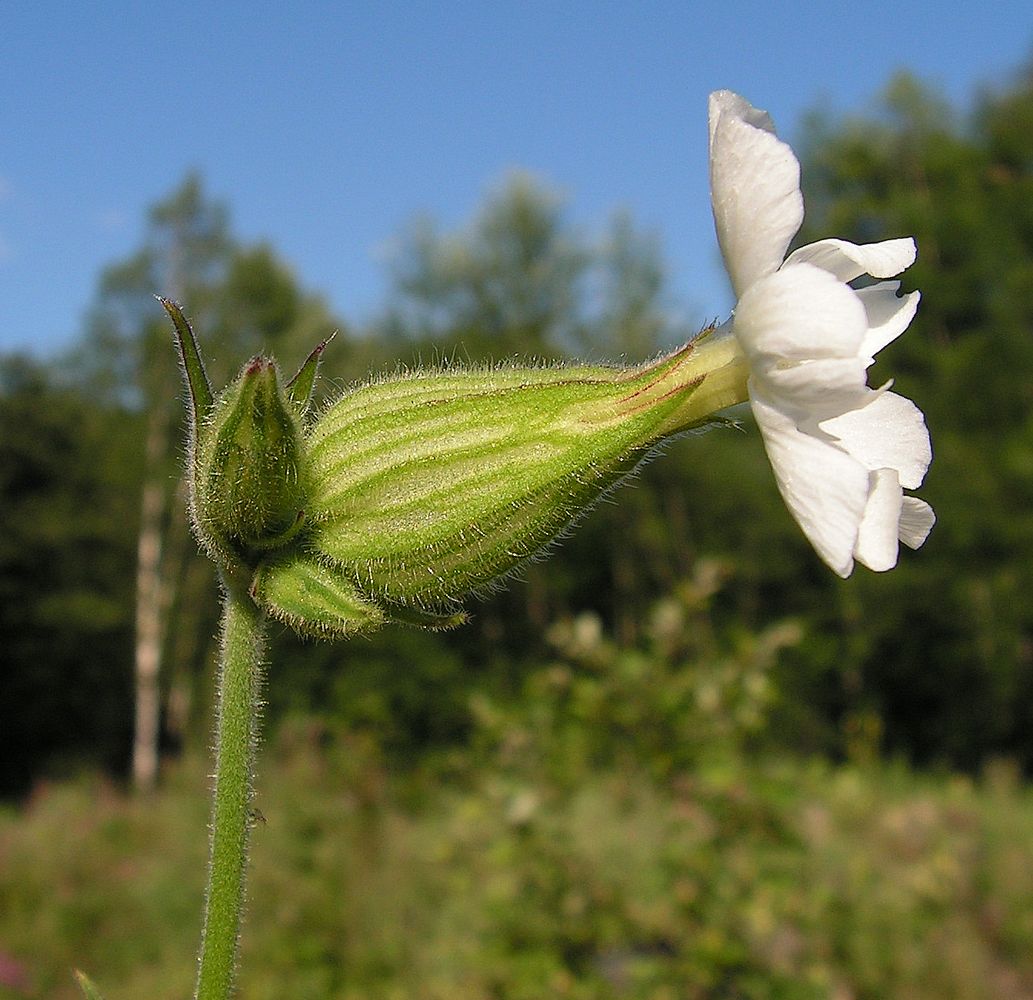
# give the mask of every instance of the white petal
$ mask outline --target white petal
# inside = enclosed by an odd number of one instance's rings
[[[748,357],[760,369],[779,360],[800,361],[822,358],[859,358],[863,339],[868,329],[867,315],[856,292],[821,269],[808,265],[799,265],[785,268],[753,284],[742,296],[736,308],[733,329]]]
[[[868,499],[860,525],[854,554],[856,559],[870,569],[880,572],[894,568],[898,557],[898,534],[903,496],[899,481],[895,471],[888,469],[881,469],[871,473]]]
[[[902,238],[873,244],[859,245],[839,239],[827,239],[799,248],[790,255],[786,263],[810,263],[830,272],[843,282],[850,282],[864,273],[879,278],[891,277],[900,273],[914,262],[917,252],[913,238]]]
[[[710,142],[712,146],[717,123],[722,115],[739,118],[756,127],[773,134],[776,130],[772,118],[766,111],[754,107],[742,96],[730,90],[721,90],[710,93],[708,103],[708,119]]]
[[[869,402],[870,391],[866,383],[866,367],[864,359],[857,357],[844,358],[825,358],[789,364],[777,364],[753,373],[753,378],[764,396],[773,400],[785,412],[792,415],[800,426],[808,430],[825,420],[862,406]]]
[[[935,515],[930,505],[917,497],[904,496],[899,527],[899,534],[900,540],[913,549],[919,548],[925,541],[935,523]]]
[[[863,466],[834,445],[801,432],[793,420],[754,392],[751,385],[751,403],[780,492],[788,508],[821,558],[841,577],[848,577],[853,567],[853,553],[868,495],[869,474]]]
[[[774,272],[782,262],[789,244],[803,221],[803,202],[799,187],[799,164],[790,147],[776,137],[769,117],[736,95],[723,91],[710,96],[710,171],[712,203],[718,239],[735,294],[738,298],[757,279]]]
[[[903,333],[914,317],[920,298],[920,293],[916,291],[901,297],[896,294],[900,282],[883,282],[856,291],[865,308],[868,319],[869,327],[862,344],[861,353],[871,362],[877,353]]]
[[[821,429],[838,438],[845,449],[870,471],[886,468],[896,470],[902,486],[912,489],[920,485],[931,460],[931,445],[923,414],[913,402],[892,392],[872,392],[868,405],[821,422]]]

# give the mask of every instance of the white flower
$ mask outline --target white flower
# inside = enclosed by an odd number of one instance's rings
[[[896,564],[899,540],[915,549],[923,543],[936,519],[928,504],[902,491],[919,487],[932,457],[923,415],[912,402],[887,390],[869,388],[866,375],[876,353],[905,331],[915,313],[920,293],[898,296],[899,282],[881,282],[856,290],[848,283],[864,274],[883,279],[903,272],[916,258],[914,240],[900,239],[862,246],[831,238],[801,248],[785,258],[786,250],[804,220],[798,162],[789,146],[777,139],[770,117],[730,91],[720,91],[710,97],[710,167],[713,210],[721,250],[738,301],[730,325],[749,362],[749,399],[784,501],[819,555],[839,576],[849,576],[855,559],[874,570],[887,570]]]

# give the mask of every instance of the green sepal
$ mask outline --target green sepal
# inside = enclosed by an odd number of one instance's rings
[[[423,372],[366,386],[346,395],[322,413],[306,438],[313,484],[308,506],[310,547],[349,572],[371,598],[413,611],[449,615],[469,593],[486,590],[538,553],[638,465],[668,433],[692,416],[687,407],[702,378],[683,362],[684,351],[655,366],[630,371],[601,366]]]
[[[313,557],[301,554],[263,563],[256,572],[251,587],[251,594],[256,603],[274,618],[288,625],[300,634],[316,638],[343,638],[358,633],[372,631],[386,623],[388,617],[381,608],[367,600],[344,574],[321,563]]]
[[[336,331],[315,347],[299,370],[286,385],[288,397],[299,419],[304,419],[310,407],[321,358],[323,352],[336,335]]]
[[[439,631],[452,629],[466,623],[469,619],[469,614],[463,609],[457,609],[450,611],[435,611],[419,608],[414,608],[388,602],[383,602],[383,606],[387,614],[388,620],[402,624]]]
[[[103,1000],[102,995],[94,984],[84,973],[79,970],[75,970],[74,975],[80,988],[85,996],[86,1000]]]
[[[178,351],[190,397],[191,411],[191,429],[195,442],[198,430],[212,410],[214,399],[195,336],[179,305],[167,298],[158,296],[158,300],[172,320],[176,333]]]

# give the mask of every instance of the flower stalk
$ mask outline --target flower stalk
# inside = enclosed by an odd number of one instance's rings
[[[238,944],[244,904],[249,835],[253,819],[254,768],[260,716],[263,658],[267,625],[264,615],[247,594],[230,589],[224,597],[215,745],[215,768],[210,832],[210,856],[195,1000],[225,1000],[231,995],[236,969]]]

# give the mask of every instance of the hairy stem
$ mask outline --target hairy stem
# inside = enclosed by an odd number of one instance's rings
[[[226,594],[223,611],[221,658],[218,685],[218,716],[215,746],[215,773],[211,819],[210,862],[195,1000],[227,1000],[232,994],[244,897],[249,834],[252,821],[251,806],[266,626],[264,616],[246,594],[232,589]]]

